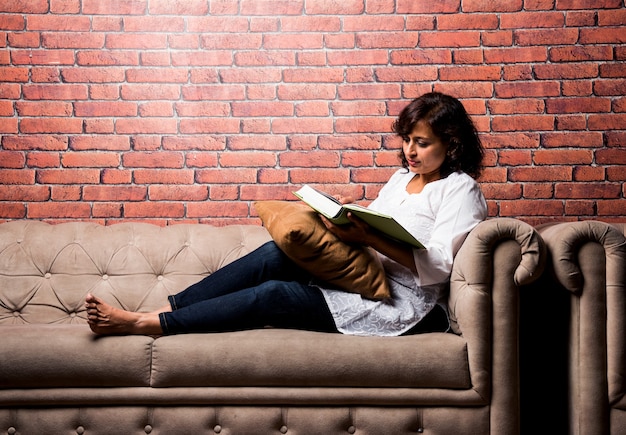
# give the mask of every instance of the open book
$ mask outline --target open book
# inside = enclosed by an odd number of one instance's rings
[[[355,204],[342,204],[333,197],[325,193],[315,189],[308,185],[302,186],[304,187],[293,193],[299,198],[328,219],[335,224],[340,225],[350,223],[346,213],[350,212],[387,236],[398,241],[404,242],[421,249],[425,248],[419,241],[392,217]]]

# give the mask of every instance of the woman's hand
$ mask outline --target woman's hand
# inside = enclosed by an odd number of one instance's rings
[[[369,225],[349,212],[348,212],[347,216],[351,223],[342,225],[336,225],[323,216],[321,214],[320,216],[327,229],[343,241],[347,243],[355,243],[367,245],[369,239],[373,232]]]

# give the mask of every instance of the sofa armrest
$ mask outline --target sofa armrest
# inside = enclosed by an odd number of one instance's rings
[[[550,252],[553,271],[560,284],[571,292],[582,293],[585,282],[585,272],[581,267],[589,266],[589,261],[604,261],[604,258],[579,258],[581,247],[587,243],[597,243],[604,250],[606,261],[606,286],[623,286],[625,273],[623,268],[626,251],[626,242],[623,234],[618,227],[600,221],[581,221],[564,223],[546,224],[538,228],[547,245]],[[598,267],[605,269],[604,265],[598,263],[597,267],[593,267],[593,271],[601,271]]]
[[[484,398],[491,401],[491,423],[495,433],[516,433],[519,423],[520,392],[519,377],[519,288],[532,282],[540,276],[544,268],[546,248],[540,236],[532,226],[513,218],[494,218],[480,223],[469,234],[455,258],[450,283],[449,310],[453,331],[466,339],[472,386]]]
[[[626,239],[624,235],[625,225],[613,225],[596,220],[542,225],[538,228],[548,247],[553,274],[558,284],[570,293],[569,325],[568,342],[570,418],[570,427],[576,432],[592,434],[616,433],[613,426],[618,421],[610,409],[626,407],[626,320]],[[625,414],[622,410],[620,424],[626,424]]]

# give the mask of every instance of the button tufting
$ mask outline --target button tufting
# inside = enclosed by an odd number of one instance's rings
[[[288,431],[288,430],[287,426],[283,425],[280,429],[280,431],[282,434],[286,434]]]
[[[9,435],[13,435],[17,433],[16,429],[13,427],[9,427],[7,430],[7,434]]]
[[[84,427],[80,426],[79,425],[76,429],[76,433],[79,435],[80,435],[84,434],[85,430]]]
[[[45,273],[44,277],[47,279],[50,279],[52,275],[50,274],[52,273],[47,272],[49,273]]]
[[[162,281],[164,279],[163,275],[159,275],[157,278],[158,281]]]
[[[144,430],[146,434],[150,434],[151,433],[153,428],[152,427],[151,425],[146,425],[144,428]]]
[[[348,427],[347,432],[351,434],[353,434],[357,431],[356,430],[355,426],[352,425]]]
[[[102,277],[103,280],[108,280],[109,278],[110,277],[106,274],[103,274]]]
[[[420,427],[421,428],[418,428],[417,432],[419,433],[423,433],[424,431],[424,429]]]
[[[69,312],[69,317],[72,318],[76,317],[77,315],[77,313],[75,312],[71,312],[70,314]]]
[[[18,317],[20,316],[20,312],[18,311],[14,311],[13,314],[14,317]]]
[[[222,429],[221,425],[216,425],[213,430],[214,430],[214,432],[219,434],[220,432],[221,434]]]

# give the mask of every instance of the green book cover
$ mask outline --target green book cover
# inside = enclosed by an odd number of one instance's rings
[[[411,245],[417,248],[425,249],[422,243],[418,241],[415,237],[392,217],[355,204],[342,204],[330,195],[315,189],[307,185],[302,186],[304,187],[293,193],[299,198],[334,223],[338,225],[346,224],[350,223],[346,213],[351,212],[371,226],[391,238]]]

